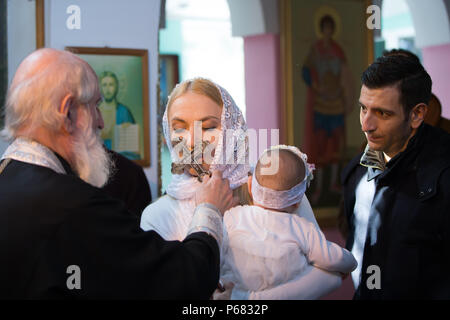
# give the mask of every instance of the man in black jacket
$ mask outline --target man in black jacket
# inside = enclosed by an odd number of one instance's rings
[[[197,206],[191,226],[184,241],[165,241],[154,231],[145,232],[140,229],[138,218],[127,211],[124,203],[109,196],[99,188],[107,181],[109,174],[109,159],[98,133],[103,126],[103,121],[97,106],[100,99],[97,76],[90,66],[72,53],[51,49],[40,49],[27,57],[20,65],[8,91],[4,133],[13,141],[1,158],[0,169],[0,299],[107,298],[208,299],[216,288],[219,276],[219,251],[222,235],[222,213],[235,203],[228,182],[221,178],[220,172],[214,172],[212,178],[207,177],[196,194]]]
[[[360,122],[368,143],[364,153],[356,156],[343,171],[344,205],[349,228],[347,247],[357,258],[359,266],[352,274],[356,289],[355,299],[450,299],[450,135],[423,122],[431,95],[431,79],[421,64],[415,59],[402,55],[393,55],[380,58],[367,68],[362,75],[362,87],[360,97]]]

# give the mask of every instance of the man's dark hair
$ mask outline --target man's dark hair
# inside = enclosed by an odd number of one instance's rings
[[[405,112],[407,119],[413,107],[420,103],[428,104],[431,98],[431,93],[432,81],[429,75],[423,67],[418,59],[404,54],[390,54],[379,58],[366,69],[362,75],[362,84],[370,89],[375,89],[392,86],[396,86],[399,90],[400,96],[400,102]]]
[[[403,49],[399,48],[401,49],[396,49],[386,50],[383,52],[383,56],[401,55],[415,59],[418,63],[421,63],[419,58],[417,55],[410,51]]]
[[[332,26],[333,32],[335,29],[335,22],[333,18],[329,15],[326,15],[322,17],[320,21],[320,31],[323,32],[325,25],[326,24],[330,24]]]

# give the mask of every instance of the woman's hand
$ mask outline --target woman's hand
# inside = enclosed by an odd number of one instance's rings
[[[233,288],[234,288],[234,283],[230,282],[225,282],[222,288],[219,288],[214,291],[212,298],[214,300],[230,300]]]
[[[350,273],[340,273],[340,275],[342,279],[343,280],[344,280],[348,277]]]
[[[215,170],[211,177],[205,176],[203,179],[202,185],[197,189],[195,196],[196,204],[197,206],[202,203],[209,203],[217,207],[222,215],[229,209],[239,204],[239,199],[233,196],[232,190],[230,189],[229,180],[222,178],[222,171]]]

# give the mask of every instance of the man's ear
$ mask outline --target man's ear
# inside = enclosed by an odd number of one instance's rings
[[[74,97],[70,94],[67,94],[63,99],[61,103],[58,111],[64,116],[64,119],[63,126],[65,130],[66,131],[71,134],[75,129],[76,125],[76,108],[75,101]]]
[[[425,118],[428,108],[427,104],[422,103],[418,103],[412,110],[410,115],[411,125],[412,129],[416,129],[421,125]]]
[[[249,194],[252,198],[251,188],[252,184],[252,175],[250,175],[249,174],[248,179],[247,185]]]

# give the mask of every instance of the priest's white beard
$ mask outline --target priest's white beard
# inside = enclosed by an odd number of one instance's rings
[[[92,118],[86,110],[85,114],[87,119],[88,126],[84,128],[79,128],[77,137],[75,139],[73,145],[75,164],[75,169],[81,179],[90,184],[99,188],[105,185],[109,178],[113,167],[113,163],[103,146],[103,142],[100,135],[100,130],[94,130],[92,126]]]

